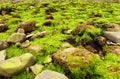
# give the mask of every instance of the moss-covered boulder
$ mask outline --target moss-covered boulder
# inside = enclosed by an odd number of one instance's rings
[[[52,57],[54,61],[54,62],[60,64],[60,65],[68,68],[69,70],[70,68],[70,71],[75,68],[81,68],[81,69],[85,67],[85,66],[89,66],[89,65],[94,59],[95,56],[97,56],[91,53],[87,50],[84,48],[83,47],[79,48],[70,47],[70,48],[63,49],[58,51],[58,52],[53,54]]]
[[[33,65],[35,60],[34,59],[33,55],[29,53],[25,53],[27,54],[24,54],[20,56],[11,58],[4,61],[0,61],[0,74],[1,76],[5,76],[9,77],[16,74],[22,70],[26,69],[25,68],[30,66]]]

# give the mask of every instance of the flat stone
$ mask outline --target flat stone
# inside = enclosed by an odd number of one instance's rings
[[[2,76],[11,77],[11,76],[16,74],[28,67],[34,64],[35,61],[33,55],[29,53],[27,53],[20,56],[16,57],[15,57],[2,61],[0,61],[0,75]]]
[[[1,61],[5,60],[6,56],[6,50],[2,50],[1,52],[0,50],[0,61]]]
[[[65,75],[54,71],[49,70],[45,70],[39,74],[34,78],[36,79],[68,79]]]
[[[35,64],[35,65],[30,67],[30,68],[35,75],[39,74],[42,70],[44,66],[43,65]]]
[[[13,43],[22,42],[25,40],[26,35],[23,33],[13,33],[7,40],[7,42]]]
[[[120,32],[112,32],[106,31],[104,34],[105,37],[110,40],[116,43],[120,43]]]

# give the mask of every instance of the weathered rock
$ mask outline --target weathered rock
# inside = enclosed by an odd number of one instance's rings
[[[32,45],[32,44],[26,48],[28,51],[37,52],[41,52],[42,50],[42,48],[38,45]]]
[[[101,46],[104,46],[105,45],[107,41],[105,37],[101,36],[97,37],[95,40],[97,43],[98,44]]]
[[[29,22],[23,22],[17,25],[16,31],[20,28],[24,29],[26,33],[27,32],[31,32],[35,30],[36,21],[35,23],[35,21],[31,21]]]
[[[9,45],[6,41],[0,41],[0,50],[6,49]]]
[[[3,32],[7,30],[8,29],[8,25],[6,24],[0,24],[0,32]]]
[[[0,61],[1,61],[5,60],[6,56],[6,50],[2,50],[1,52],[0,50]]]
[[[35,65],[30,67],[30,68],[35,75],[39,74],[42,70],[44,66],[43,65],[35,64]]]
[[[34,78],[36,79],[68,79],[65,75],[54,71],[49,70],[45,70],[39,74]]]
[[[26,35],[23,33],[13,33],[7,40],[7,42],[13,43],[22,42],[25,40]]]
[[[120,32],[112,32],[106,31],[104,34],[105,37],[110,40],[117,43],[120,43]]]
[[[11,58],[4,61],[0,61],[0,74],[1,76],[5,76],[9,77],[16,74],[21,71],[25,69],[25,68],[30,66],[33,65],[35,60],[34,59],[33,55],[29,53],[26,53],[26,54],[16,57]]]
[[[59,50],[56,54],[55,52],[52,56],[54,62],[59,64],[67,68],[71,71],[71,69],[79,67],[80,68],[84,68],[84,66],[88,66],[92,61],[96,55],[93,54],[89,52],[89,51],[82,47],[80,49],[78,48],[70,47],[72,48],[68,48],[61,50]]]
[[[40,38],[44,36],[49,32],[45,31],[42,31],[44,32],[38,32],[31,37],[30,39],[39,38]]]
[[[18,33],[25,33],[24,29],[19,28],[17,32]]]

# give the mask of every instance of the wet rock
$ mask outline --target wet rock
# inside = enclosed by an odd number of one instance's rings
[[[31,38],[29,39],[40,38],[48,34],[48,32],[46,31],[41,31],[43,32],[38,32],[32,36],[31,37]]]
[[[33,52],[41,52],[42,50],[42,48],[38,45],[32,45],[32,44],[26,48],[28,51]]]
[[[28,22],[23,22],[17,25],[16,30],[16,31],[20,28],[24,29],[25,31],[25,33],[31,32],[35,30],[36,22],[34,21],[30,21]]]
[[[42,70],[44,66],[43,65],[35,64],[35,65],[30,67],[30,68],[35,75],[39,74]]]
[[[26,34],[22,33],[13,33],[7,40],[7,42],[12,43],[23,42],[25,40]]]
[[[66,67],[66,70],[68,68],[71,72],[71,69],[79,67],[77,68],[84,68],[85,65],[88,66],[94,58],[96,55],[94,55],[84,48],[83,47],[79,48],[70,47],[72,48],[61,49],[63,50],[58,50],[58,52],[53,54],[52,57],[54,62],[61,65],[62,66]]]
[[[45,70],[39,74],[34,78],[36,79],[68,79],[65,75],[54,71],[49,70]]]
[[[46,15],[46,18],[44,19],[54,19],[52,15]]]
[[[8,25],[6,24],[0,24],[0,32],[3,32],[7,30],[8,29]]]
[[[116,43],[120,43],[120,32],[112,32],[106,31],[104,34],[105,37],[110,40]]]
[[[6,49],[9,45],[6,41],[0,41],[0,50]]]
[[[1,52],[0,50],[0,61],[1,61],[5,60],[6,56],[6,50],[2,50]]]
[[[25,69],[25,68],[30,66],[34,64],[35,61],[33,55],[29,53],[25,53],[27,54],[24,54],[20,56],[11,58],[4,61],[0,61],[0,75],[4,76],[9,77],[16,74],[21,71]]]

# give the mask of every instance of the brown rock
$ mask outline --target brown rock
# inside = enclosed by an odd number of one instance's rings
[[[6,49],[9,45],[6,41],[0,41],[0,50]]]
[[[7,30],[8,29],[8,25],[6,24],[0,24],[0,32],[3,32]]]
[[[35,29],[36,22],[34,21],[31,21],[27,22],[23,22],[17,25],[16,31],[20,28],[24,29],[25,31],[25,33],[34,31]]]
[[[44,19],[54,19],[52,15],[46,15],[46,18]]]

